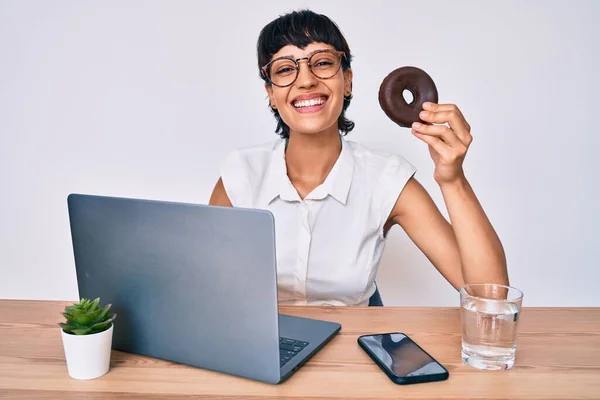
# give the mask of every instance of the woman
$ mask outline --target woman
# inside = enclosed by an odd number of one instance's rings
[[[223,163],[221,177],[216,184],[209,203],[213,205],[258,208],[271,211],[275,217],[279,300],[281,304],[336,305],[381,305],[375,280],[387,233],[393,225],[400,225],[441,274],[457,289],[465,283],[486,282],[508,284],[505,255],[501,243],[463,173],[462,162],[472,139],[469,126],[459,109],[453,104],[424,104],[421,118],[435,125],[413,125],[412,133],[427,145],[435,166],[434,176],[442,192],[451,223],[444,218],[427,192],[414,177],[415,168],[401,156],[373,151],[344,138],[355,126],[344,116],[352,98],[351,52],[337,25],[325,16],[307,10],[283,15],[264,27],[258,38],[258,65],[281,138],[273,142],[233,151]]]

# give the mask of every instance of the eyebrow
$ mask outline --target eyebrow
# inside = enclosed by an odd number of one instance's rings
[[[320,48],[322,49],[317,49],[307,54],[306,57],[309,58],[316,53],[326,51],[336,51],[328,48]],[[281,56],[273,59],[272,61],[280,59],[291,59],[295,60],[298,58],[305,58],[303,57],[296,57],[296,56],[292,54],[292,55]]]

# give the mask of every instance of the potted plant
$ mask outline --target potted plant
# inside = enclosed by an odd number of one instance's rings
[[[93,379],[105,375],[109,370],[113,331],[113,323],[117,314],[109,314],[111,304],[107,305],[103,308],[99,308],[99,297],[92,301],[83,297],[80,302],[66,307],[62,314],[66,319],[66,323],[60,322],[63,346],[69,375],[75,379]]]

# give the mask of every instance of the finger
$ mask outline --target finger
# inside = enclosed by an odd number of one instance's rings
[[[470,132],[470,126],[467,122],[461,110],[454,104],[443,104],[428,102],[423,102],[423,110],[436,112],[439,111],[453,111],[457,112],[464,121],[467,126]]]
[[[449,146],[443,142],[443,141],[436,137],[420,133],[413,130],[412,129],[412,133],[418,138],[429,145],[442,156],[448,155]]]
[[[416,122],[412,126],[413,130],[420,133],[436,137],[443,140],[446,143],[452,147],[456,147],[463,146],[462,140],[460,141],[455,132],[445,125],[427,125]]]
[[[431,102],[424,102],[423,104],[423,108],[424,110],[437,112],[438,111],[448,111],[455,110],[460,111],[456,105],[454,104],[435,103]]]
[[[429,102],[425,102],[423,105],[423,109],[427,111],[434,111],[432,112],[441,111],[453,111],[457,113],[463,121],[466,126],[468,132],[470,133],[471,129],[470,124],[466,120],[462,112],[459,107],[454,104],[441,104]]]
[[[467,146],[469,145],[472,139],[467,126],[466,122],[458,110],[457,110],[428,111],[423,111],[418,115],[422,120],[431,123],[443,124],[447,123],[461,141],[461,142]]]

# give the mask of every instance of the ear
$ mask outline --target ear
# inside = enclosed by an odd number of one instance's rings
[[[270,104],[272,105],[275,104],[275,100],[273,94],[273,89],[271,85],[265,84],[265,89],[268,95]]]
[[[348,69],[343,73],[344,79],[344,92],[345,94],[350,92],[351,94],[352,88],[352,82],[353,74],[352,69]]]

